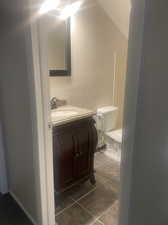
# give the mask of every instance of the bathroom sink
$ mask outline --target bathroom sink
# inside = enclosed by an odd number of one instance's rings
[[[82,118],[88,117],[94,115],[94,112],[90,110],[81,108],[68,105],[64,106],[59,107],[51,112],[51,118],[54,125],[58,125],[73,121],[78,120]]]
[[[52,112],[51,116],[52,114],[52,117],[56,118],[54,117],[69,117],[78,115],[78,112],[74,111],[59,110],[57,111]]]

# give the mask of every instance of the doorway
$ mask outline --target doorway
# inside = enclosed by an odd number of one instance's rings
[[[41,70],[43,75],[44,75],[42,82],[43,84],[43,88],[44,88],[43,90],[46,95],[46,91],[47,92],[47,96],[45,100],[45,106],[48,106],[49,100],[48,102],[49,96],[48,98],[49,94],[49,86],[47,85],[48,81],[47,80],[46,73],[48,73],[47,70],[47,65],[46,54],[45,54],[47,47],[46,45],[47,41],[46,43],[47,37],[45,35],[41,35],[43,36],[39,37],[41,45],[42,47],[43,45],[43,49],[42,51],[43,53],[41,57],[41,61],[42,59],[44,64],[43,63],[42,68],[45,70]],[[49,107],[47,107],[45,108],[46,114],[45,112],[46,118],[50,118],[49,121],[48,119],[46,125],[47,131],[49,127],[50,131],[51,132],[51,125],[50,110]],[[101,224],[104,223],[100,220],[96,221],[98,220],[94,221],[95,222],[97,222]],[[42,26],[43,26],[40,22],[40,29],[41,31],[43,30]],[[53,190],[52,189],[52,192],[50,196],[52,196],[52,199],[54,195]],[[52,143],[51,138],[52,140],[51,136],[51,133],[50,134],[50,144]],[[50,160],[52,160],[51,154],[50,156]],[[52,178],[51,175],[50,173],[50,177]],[[78,202],[74,202],[77,203],[78,205]],[[52,200],[53,203],[53,199]],[[51,145],[50,146],[51,148]],[[50,171],[51,173],[51,170]]]

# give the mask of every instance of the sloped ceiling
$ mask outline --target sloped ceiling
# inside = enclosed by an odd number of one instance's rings
[[[101,6],[106,12],[108,15],[113,21],[118,28],[124,35],[127,39],[128,38],[129,26],[129,22],[131,6],[131,0],[98,0],[98,1]]]

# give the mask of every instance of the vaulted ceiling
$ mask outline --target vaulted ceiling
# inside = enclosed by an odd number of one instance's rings
[[[131,0],[98,0],[98,1],[102,7],[106,12],[108,15],[113,21],[118,28],[124,35],[127,39],[128,38],[129,26],[129,22],[131,6]]]

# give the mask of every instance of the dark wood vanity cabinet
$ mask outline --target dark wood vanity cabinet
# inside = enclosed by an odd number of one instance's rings
[[[91,183],[95,185],[94,170],[94,153],[96,149],[97,143],[97,133],[96,129],[94,125],[94,121],[91,117],[72,122],[62,125],[53,127],[53,143],[54,165],[54,174],[55,190],[58,194],[62,192],[79,182],[85,181],[90,179]]]

